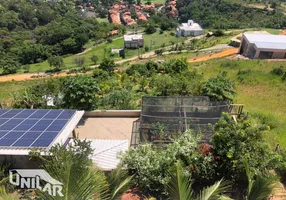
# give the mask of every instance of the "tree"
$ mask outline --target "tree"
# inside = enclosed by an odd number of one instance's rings
[[[92,64],[96,65],[98,61],[98,55],[97,57],[94,53],[90,58],[90,60],[94,63]]]
[[[96,68],[96,69],[93,70],[93,78],[98,79],[96,80],[104,81],[108,79],[109,77],[109,76],[108,72],[105,71],[101,69]]]
[[[113,60],[105,58],[100,64],[99,66],[99,70],[100,69],[107,71],[110,75],[111,74],[114,72],[115,66],[115,62]]]
[[[227,78],[221,75],[218,76],[214,78],[210,78],[204,85],[202,89],[202,94],[209,97],[212,101],[225,101],[232,102],[234,97],[236,93],[235,90],[235,86],[233,82]]]
[[[80,56],[77,56],[73,58],[73,62],[76,66],[78,68],[85,69],[85,58]]]
[[[187,70],[188,68],[188,64],[186,58],[182,58],[180,59],[173,59],[166,63],[165,65],[165,69],[167,73],[181,73]]]
[[[54,70],[57,71],[61,71],[64,67],[65,66],[64,63],[63,58],[60,56],[52,56],[48,58],[48,62],[51,68],[54,67]]]
[[[145,30],[146,33],[148,34],[152,34],[156,32],[157,31],[155,27],[151,24],[147,25],[147,26]]]
[[[99,90],[99,88],[97,84],[93,78],[89,76],[80,75],[73,77],[69,77],[65,80],[63,84],[64,88],[63,106],[70,109],[89,110],[93,109],[95,108],[96,98],[95,100],[95,95]]]

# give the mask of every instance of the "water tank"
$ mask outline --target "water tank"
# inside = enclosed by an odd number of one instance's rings
[[[191,26],[192,26],[194,22],[192,21],[194,20],[188,20],[188,25]]]

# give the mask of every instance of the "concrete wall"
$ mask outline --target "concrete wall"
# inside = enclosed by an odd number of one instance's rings
[[[93,111],[85,111],[84,117],[140,117],[141,111],[142,110],[97,110]]]
[[[272,58],[275,59],[283,59],[285,56],[286,51],[284,52],[273,52]]]
[[[127,48],[137,48],[145,46],[144,45],[144,40],[142,39],[138,40],[130,41],[124,41],[124,47]]]

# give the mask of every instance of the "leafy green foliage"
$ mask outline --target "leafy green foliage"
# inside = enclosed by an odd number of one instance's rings
[[[90,39],[94,39],[99,40],[105,38],[110,31],[113,30],[113,24],[100,23],[94,18],[83,18],[77,10],[76,2],[67,0],[61,1],[46,1],[42,0],[36,1],[20,1],[8,0],[6,1],[1,1],[0,32],[0,54],[1,52],[0,62],[8,62],[8,55],[21,65],[36,63],[41,62],[52,56],[61,56],[67,54],[80,52],[83,48],[84,44]],[[9,61],[9,65],[5,65],[5,73],[15,73],[15,65]],[[5,56],[1,56],[3,52]]]
[[[63,84],[64,90],[63,107],[70,108],[70,109],[89,110],[93,109],[95,105],[96,100],[95,99],[95,94],[98,92],[99,88],[97,84],[93,78],[88,76],[79,75],[74,77],[69,77],[65,80]]]
[[[94,53],[90,58],[94,65],[96,65],[98,61],[98,55],[97,57]]]
[[[219,29],[234,28],[264,27],[275,28],[281,28],[285,27],[286,21],[286,17],[281,11],[275,10],[271,11],[262,9],[245,6],[234,1],[224,1],[216,0],[212,1],[204,0],[195,0],[191,1],[187,0],[177,0],[177,8],[179,11],[180,20],[185,23],[188,19],[192,19],[199,22],[204,27]]]
[[[275,186],[276,181],[277,181],[275,177],[272,175],[269,176],[271,177],[267,177],[260,175],[255,176],[253,172],[250,169],[248,162],[245,159],[244,164],[246,173],[248,181],[248,188],[247,192],[246,197],[247,200],[263,200],[268,198],[272,193]]]
[[[28,108],[32,109],[41,108],[47,108],[47,99],[43,98],[49,96],[53,98],[54,104],[56,108],[60,108],[61,106],[61,96],[60,98],[61,90],[61,79],[57,79],[53,78],[54,79],[47,79],[40,82],[35,85],[32,85],[24,89],[23,91],[14,93],[13,96],[13,101],[12,106],[15,108]]]
[[[115,62],[113,60],[109,59],[105,59],[100,63],[99,68],[100,69],[101,69],[108,72],[110,74],[112,74],[114,72],[115,66]]]
[[[157,31],[155,27],[151,24],[147,25],[147,27],[145,28],[145,32],[148,34],[152,34],[156,32]]]
[[[221,172],[226,178],[237,181],[241,177],[243,177],[244,171],[244,159],[248,160],[251,170],[254,170],[254,174],[261,174],[259,175],[267,174],[267,170],[274,169],[278,166],[280,156],[273,152],[264,140],[262,133],[267,129],[266,125],[261,125],[254,121],[248,120],[239,119],[237,124],[228,114],[224,114],[222,118],[215,126],[215,134],[211,142],[214,148],[215,152],[220,158],[220,163],[219,167]]]
[[[219,76],[215,78],[210,78],[204,85],[202,89],[202,91],[203,95],[208,96],[213,101],[225,101],[232,102],[236,92],[235,91],[235,87],[233,82],[225,77],[220,75],[221,76]]]
[[[166,194],[166,186],[169,182],[171,178],[170,174],[167,172],[174,166],[176,162],[179,158],[183,160],[189,158],[197,149],[197,143],[199,140],[199,136],[192,134],[188,131],[186,133],[171,144],[164,146],[164,151],[161,147],[152,146],[151,144],[139,145],[136,149],[130,148],[122,157],[122,166],[130,171],[134,175],[134,179],[140,188],[144,191],[150,191],[155,194],[159,195]],[[193,156],[194,162],[196,156]]]
[[[53,66],[55,71],[59,71],[64,68],[64,62],[62,57],[60,56],[52,56],[48,58],[48,62],[51,68],[52,68]]]

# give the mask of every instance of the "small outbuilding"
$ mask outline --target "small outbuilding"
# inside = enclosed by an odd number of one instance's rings
[[[197,23],[193,23],[195,22],[192,20],[188,20],[188,23],[182,23],[180,27],[177,28],[176,36],[177,35],[179,37],[196,36],[202,35],[204,32],[204,31],[201,26]]]
[[[246,33],[241,36],[243,37],[242,38],[241,43],[239,49],[239,54],[240,54],[247,57],[257,59],[285,59],[286,57],[286,36],[282,35],[260,34],[252,34]]]
[[[127,48],[132,49],[132,48],[134,49],[139,48],[144,46],[144,40],[143,35],[124,35],[124,47]]]

